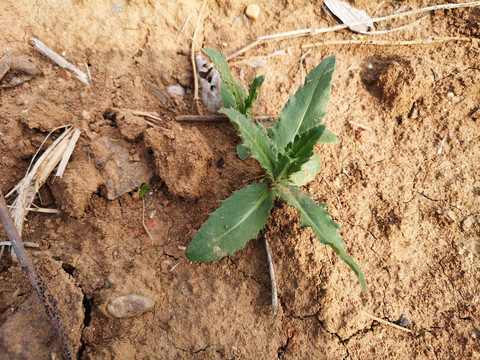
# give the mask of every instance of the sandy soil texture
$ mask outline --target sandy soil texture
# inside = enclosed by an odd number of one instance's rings
[[[79,359],[480,359],[480,50],[480,7],[440,10],[377,24],[376,30],[384,30],[426,18],[400,31],[362,36],[347,29],[318,35],[263,42],[229,61],[233,75],[245,85],[261,74],[267,75],[254,114],[275,116],[303,81],[304,76],[326,56],[337,55],[337,64],[325,121],[341,142],[315,147],[322,161],[322,172],[303,189],[328,205],[351,255],[357,260],[366,276],[369,289],[364,294],[353,273],[307,229],[301,228],[297,212],[278,200],[265,227],[276,272],[279,296],[279,315],[271,316],[271,292],[265,249],[259,237],[228,258],[201,265],[185,258],[185,249],[206,219],[232,192],[262,175],[262,170],[253,158],[242,161],[235,155],[239,138],[229,122],[175,122],[176,115],[197,114],[193,96],[191,40],[202,4],[200,0],[166,1],[45,1],[0,1],[0,75],[7,70],[0,83],[0,190],[7,194],[24,175],[32,158],[48,132],[60,125],[74,124],[82,133],[62,179],[51,176],[35,204],[62,210],[61,214],[29,213],[23,232],[24,239],[40,245],[28,251],[55,297]],[[263,35],[305,28],[322,28],[339,23],[319,1],[258,1],[260,12],[257,21],[243,17],[248,2],[237,0],[207,1],[194,39],[198,44],[230,54]],[[43,359],[62,358],[55,334],[18,263],[6,252],[0,260],[0,359]],[[350,3],[376,17],[442,3],[436,0],[372,1],[354,0]],[[111,299],[128,294],[143,295],[156,302],[151,310],[131,318],[115,318],[106,310]],[[85,72],[89,69],[92,80],[87,86],[36,51],[28,42],[33,35]],[[147,181],[153,190],[145,199],[139,199],[137,188]],[[164,96],[172,85],[185,89],[185,96]],[[398,329],[370,318],[369,314],[405,329]],[[159,119],[145,117],[134,111],[155,113]],[[141,220],[145,203],[145,224],[152,238],[145,232]],[[312,47],[305,45],[323,41],[332,41]],[[2,228],[0,240],[7,240]]]

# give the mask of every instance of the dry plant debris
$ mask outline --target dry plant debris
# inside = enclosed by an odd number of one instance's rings
[[[70,360],[76,359],[76,355],[69,340],[68,333],[65,329],[63,322],[59,315],[57,308],[57,302],[43,280],[38,274],[35,264],[28,255],[24,247],[20,236],[13,221],[1,191],[0,192],[0,217],[10,240],[11,245],[14,250],[18,260],[22,268],[43,305],[46,313],[56,332],[62,348],[65,359]]]

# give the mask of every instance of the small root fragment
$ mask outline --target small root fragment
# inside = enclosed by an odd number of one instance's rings
[[[272,260],[269,248],[269,246],[265,231],[263,233],[267,257],[267,263],[268,265],[271,282],[272,302],[272,313],[275,317],[277,315],[278,309],[277,289],[276,285],[274,269]]]
[[[381,323],[395,328],[406,332],[410,333],[412,332],[411,330],[398,325],[387,321],[370,314],[364,311],[362,311],[363,314],[368,317],[376,321]]]

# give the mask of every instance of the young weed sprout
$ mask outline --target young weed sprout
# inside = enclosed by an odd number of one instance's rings
[[[321,123],[325,115],[336,58],[332,56],[325,59],[307,75],[305,82],[289,100],[281,112],[276,126],[267,128],[253,120],[253,104],[257,97],[258,91],[264,80],[264,76],[257,77],[249,86],[248,94],[239,82],[235,81],[230,72],[224,55],[210,49],[205,49],[221,77],[221,94],[224,107],[221,112],[227,115],[242,139],[237,149],[238,156],[244,159],[250,156],[257,160],[266,172],[265,177],[257,183],[251,184],[233,193],[208,219],[195,236],[185,254],[190,260],[206,262],[228,256],[243,248],[249,240],[256,238],[265,225],[276,197],[285,201],[300,212],[301,226],[311,227],[320,242],[331,247],[335,252],[355,273],[364,291],[367,289],[364,276],[354,259],[344,251],[344,244],[339,234],[339,225],[332,220],[325,204],[317,202],[308,194],[298,188],[313,180],[320,169],[320,160],[313,147],[318,143],[332,143],[338,141],[337,137],[329,131]]]

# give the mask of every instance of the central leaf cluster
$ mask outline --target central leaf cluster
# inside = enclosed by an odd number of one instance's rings
[[[320,159],[314,151],[315,144],[335,142],[339,140],[321,123],[326,113],[325,109],[330,95],[329,91],[335,66],[335,56],[329,57],[324,60],[307,75],[304,85],[290,98],[281,112],[276,127],[267,128],[253,120],[253,104],[257,97],[258,91],[264,80],[264,76],[257,77],[249,87],[248,95],[239,82],[233,79],[224,55],[210,49],[204,49],[212,60],[222,79],[221,90],[224,107],[221,111],[228,116],[243,141],[236,150],[242,159],[250,156],[257,160],[267,173],[266,179],[259,183],[249,185],[236,192],[222,203],[221,207],[212,214],[193,239],[186,253],[189,259],[205,262],[227,256],[244,247],[249,240],[258,236],[259,231],[264,227],[274,203],[275,196],[285,201],[299,211],[302,226],[311,227],[320,242],[330,246],[347,265],[353,270],[365,290],[366,286],[364,276],[352,257],[346,254],[343,242],[339,234],[339,225],[332,220],[325,204],[318,203],[308,194],[302,192],[299,187],[313,180],[320,169]]]

